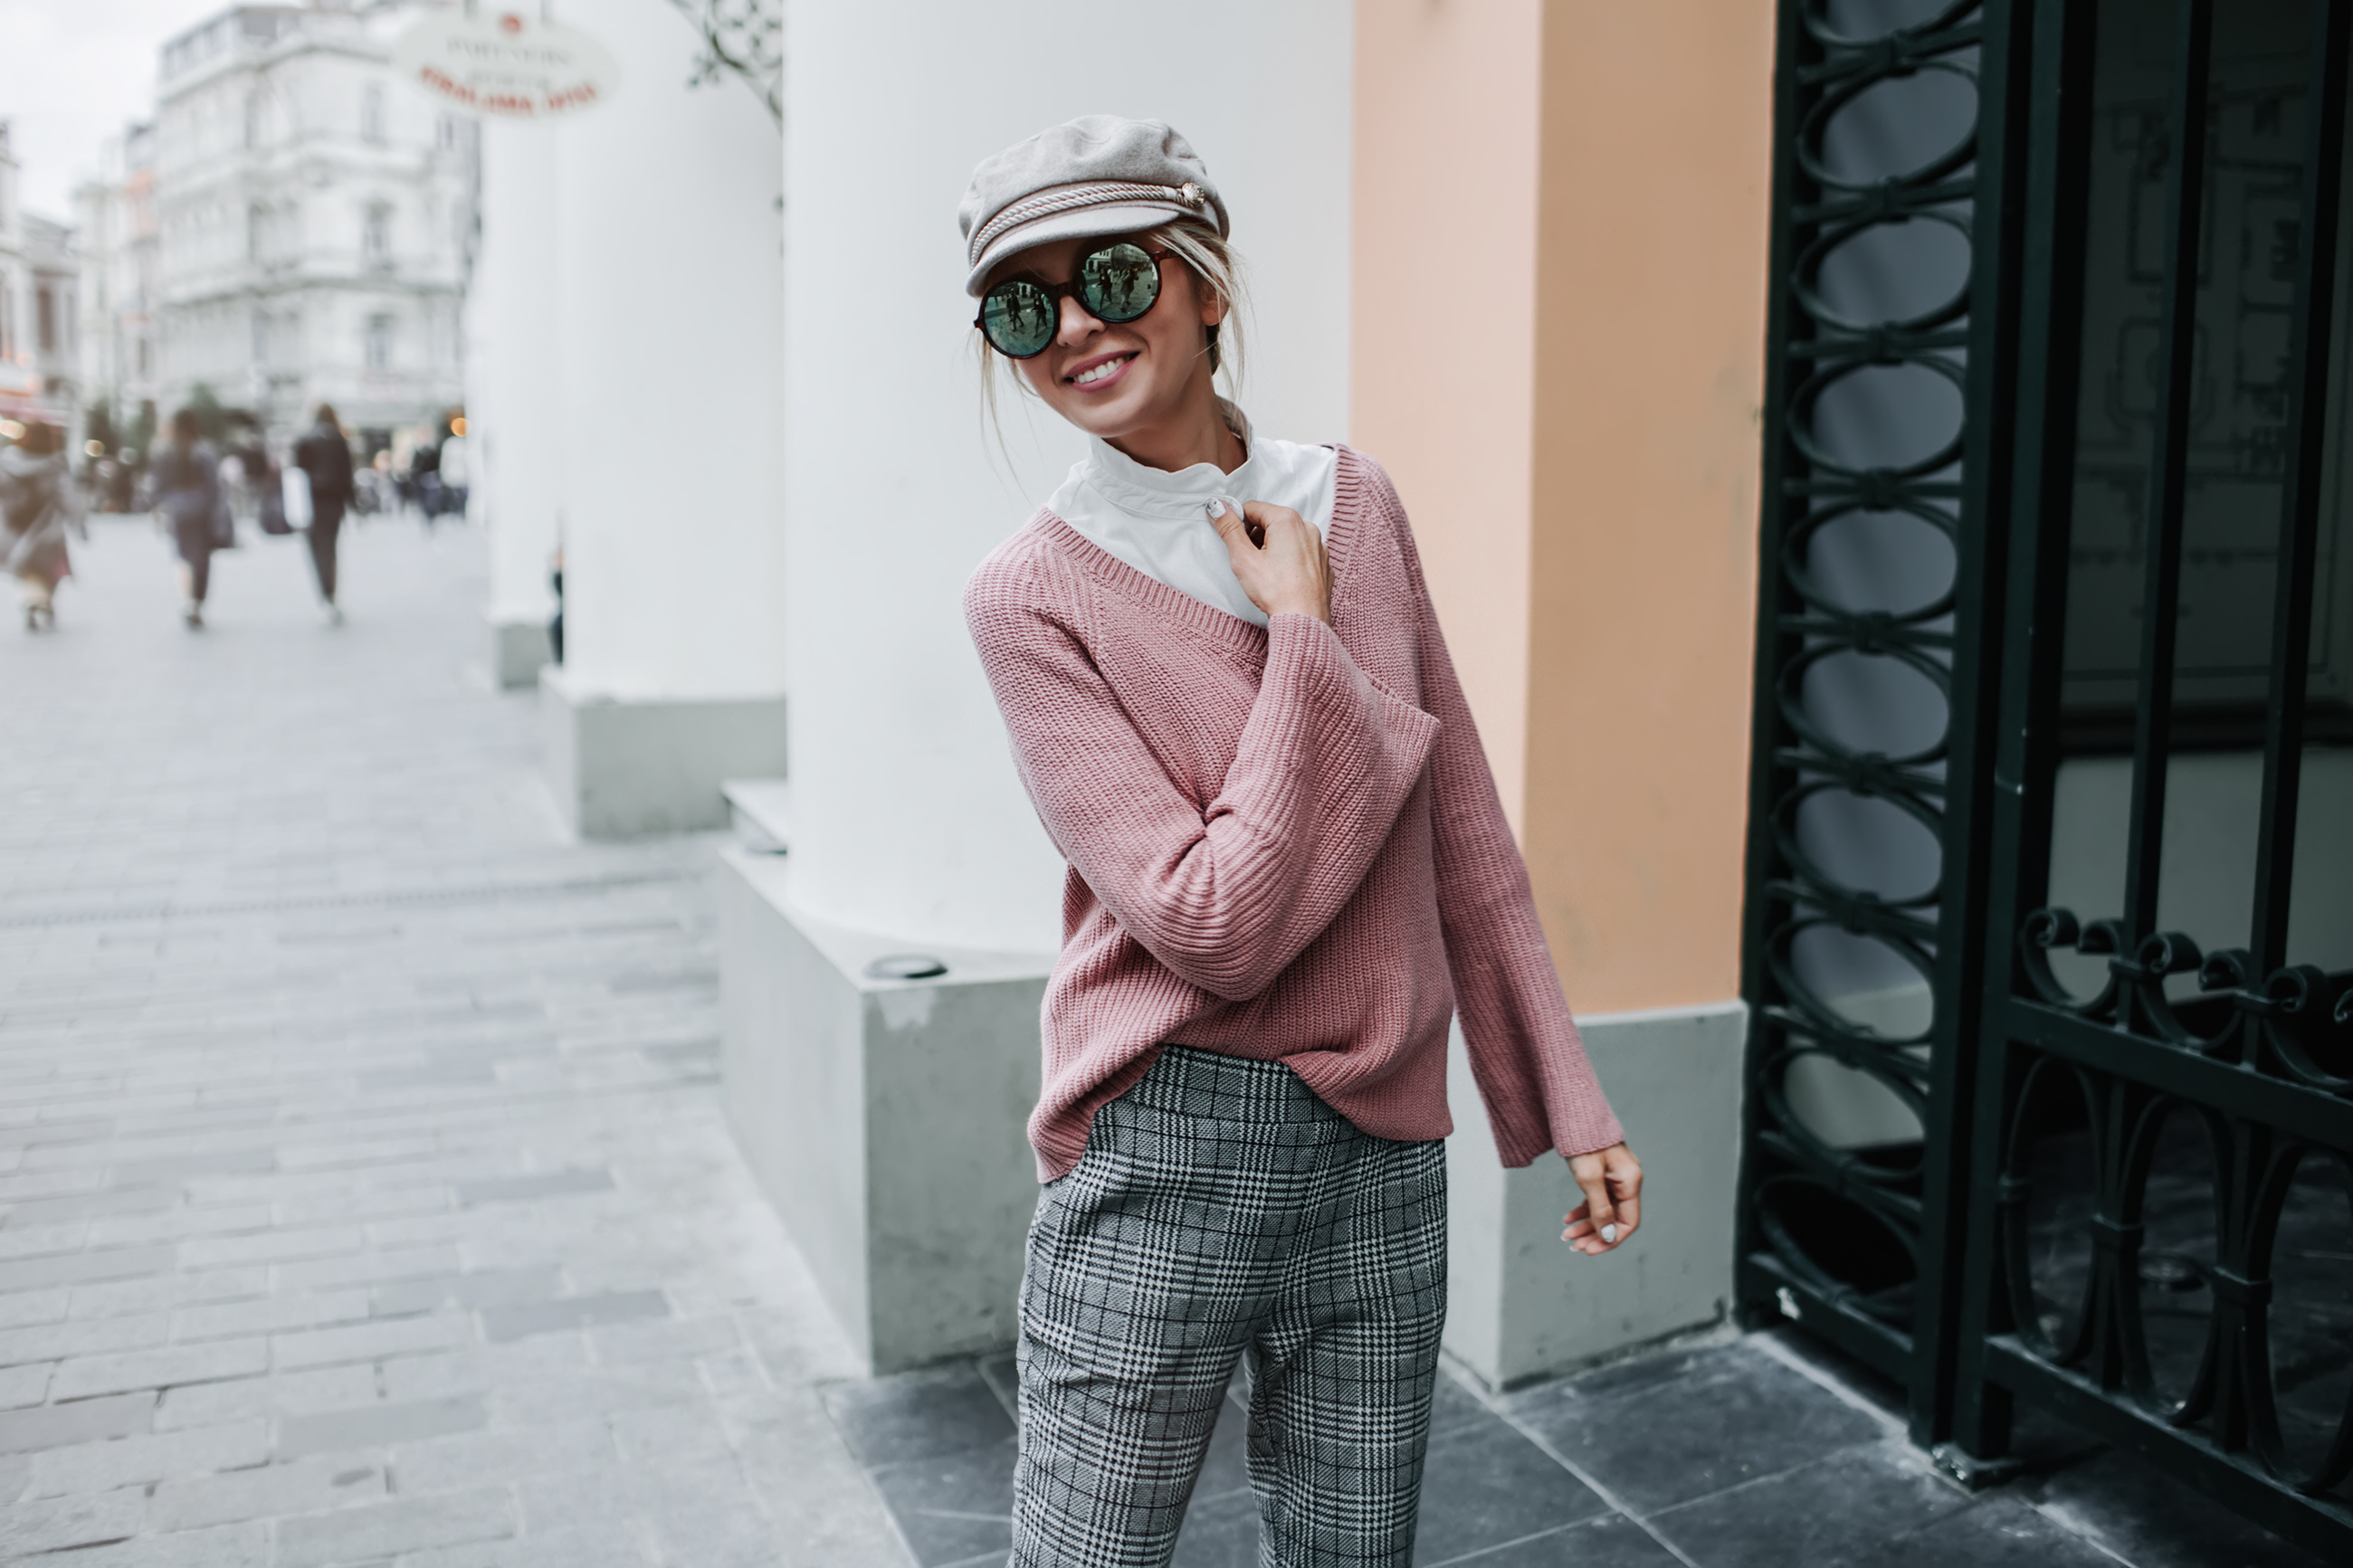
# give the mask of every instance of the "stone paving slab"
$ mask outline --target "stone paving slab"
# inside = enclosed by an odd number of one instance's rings
[[[535,776],[533,698],[492,693],[481,670],[482,539],[378,521],[345,531],[347,626],[327,627],[311,603],[299,542],[253,539],[217,563],[206,631],[178,626],[166,547],[142,522],[98,519],[50,637],[0,636],[0,1560],[79,1568],[420,1568],[903,1564],[906,1549],[817,1393],[856,1367],[733,1149],[716,1102],[717,984],[706,842],[565,844]]]
[[[2012,1487],[1970,1495],[1946,1480],[1905,1438],[1894,1389],[1793,1330],[1667,1350],[1496,1397],[1441,1374],[1422,1492],[1417,1568],[2318,1568],[2318,1561],[2121,1454],[2037,1432],[2032,1475]],[[996,1568],[1008,1541],[1016,1417],[1009,1356],[826,1386],[826,1400],[925,1568]],[[1246,1386],[1239,1372],[1218,1425],[1177,1543],[1175,1568],[1258,1568],[1258,1521],[1245,1465]]]

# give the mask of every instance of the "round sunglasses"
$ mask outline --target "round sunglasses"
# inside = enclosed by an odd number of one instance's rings
[[[987,290],[975,323],[993,348],[1014,360],[1034,357],[1050,346],[1059,329],[1059,309],[1061,299],[1075,296],[1090,315],[1106,323],[1122,324],[1137,320],[1150,310],[1160,292],[1159,263],[1170,251],[1148,251],[1134,242],[1122,240],[1082,257],[1071,282],[1052,286],[1025,277],[1007,279]]]

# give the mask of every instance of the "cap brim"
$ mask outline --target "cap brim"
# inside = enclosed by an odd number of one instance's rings
[[[969,274],[965,289],[969,297],[980,298],[988,274],[1008,256],[1055,241],[1133,233],[1160,226],[1173,218],[1203,219],[1204,214],[1172,201],[1105,204],[1048,216],[1008,231],[991,242]]]

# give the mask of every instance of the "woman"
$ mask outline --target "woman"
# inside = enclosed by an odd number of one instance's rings
[[[54,595],[58,584],[70,572],[67,530],[83,526],[81,500],[62,450],[62,434],[57,426],[33,422],[16,444],[0,451],[0,519],[6,531],[0,535],[0,554],[18,582],[27,631],[55,628]]]
[[[1640,1223],[1641,1173],[1585,1059],[1536,920],[1527,880],[1429,599],[1402,506],[1379,467],[1356,452],[1260,437],[1211,379],[1238,357],[1226,207],[1192,149],[1166,125],[1091,116],[1049,131],[981,163],[960,210],[986,365],[1010,357],[1029,391],[1090,437],[1089,453],[1036,518],[975,573],[965,606],[1029,793],[1068,864],[1062,950],[1046,997],[1044,1090],[1029,1129],[1044,1182],[1022,1285],[1014,1564],[1166,1563],[1236,1358],[1250,1369],[1249,1457],[1266,1561],[1292,1567],[1409,1562],[1445,1300],[1445,1055],[1457,1010],[1500,1152],[1514,1165],[1557,1149],[1586,1195],[1562,1238],[1590,1256],[1621,1247]]]
[[[201,439],[198,416],[193,408],[181,408],[171,416],[169,443],[155,453],[150,463],[151,506],[174,536],[180,557],[178,574],[184,602],[184,617],[190,629],[204,626],[203,609],[208,593],[210,557],[222,542],[220,535],[228,508],[219,472],[219,458],[211,443]]]

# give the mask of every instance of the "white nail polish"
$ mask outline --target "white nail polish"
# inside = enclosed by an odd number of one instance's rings
[[[1600,1232],[1601,1238],[1606,1243],[1614,1244],[1618,1237],[1618,1228],[1615,1224],[1602,1226]]]
[[[1205,503],[1205,513],[1213,521],[1223,514],[1225,509],[1222,500],[1212,498]]]

